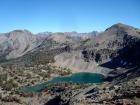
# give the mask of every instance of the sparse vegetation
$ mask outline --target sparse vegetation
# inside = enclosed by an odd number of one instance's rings
[[[1,74],[0,77],[0,86],[2,86],[4,81],[7,81],[7,74]]]
[[[6,96],[2,98],[2,101],[7,102],[16,102],[20,103],[21,101],[19,98],[11,96]]]
[[[31,79],[31,74],[29,73],[27,73],[27,79]]]

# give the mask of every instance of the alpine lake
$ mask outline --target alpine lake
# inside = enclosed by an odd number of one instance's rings
[[[82,73],[77,73],[70,75],[72,76],[60,77],[55,77],[50,81],[45,82],[40,84],[38,84],[34,86],[28,87],[30,86],[20,86],[22,87],[19,87],[27,92],[35,92],[35,93],[41,90],[44,86],[55,83],[62,82],[70,82],[70,81],[75,83],[79,83],[80,82],[86,84],[90,83],[94,84],[101,83],[103,82],[104,76],[102,74],[90,73],[84,72],[80,72]]]

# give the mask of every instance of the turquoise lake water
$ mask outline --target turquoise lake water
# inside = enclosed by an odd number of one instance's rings
[[[36,85],[31,87],[25,86],[20,87],[27,92],[36,92],[43,88],[45,86],[49,84],[60,82],[65,82],[63,81],[67,82],[71,81],[75,83],[81,82],[85,84],[90,83],[102,83],[104,78],[105,77],[101,74],[91,73],[87,73],[83,72],[81,73],[77,73],[67,77],[54,77],[51,81],[45,82],[41,84]]]

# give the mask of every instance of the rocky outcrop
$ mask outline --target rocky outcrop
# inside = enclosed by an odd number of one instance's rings
[[[99,63],[103,63],[101,62],[105,61],[109,59],[110,61],[111,57],[110,57],[113,52],[113,50],[107,49],[102,49],[98,50],[94,49],[92,50],[86,50],[82,51],[83,57],[84,55],[84,60],[88,62],[91,61],[89,60],[95,61]]]

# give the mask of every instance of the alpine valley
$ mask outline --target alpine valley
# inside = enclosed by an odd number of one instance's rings
[[[127,25],[121,23],[117,23],[108,28],[102,32],[93,31],[88,33],[68,32],[41,32],[35,35],[27,30],[15,30],[11,32],[5,33],[0,33],[0,104],[5,105],[12,105],[10,104],[19,105],[19,104],[26,105],[139,105],[140,103],[140,29]]]

